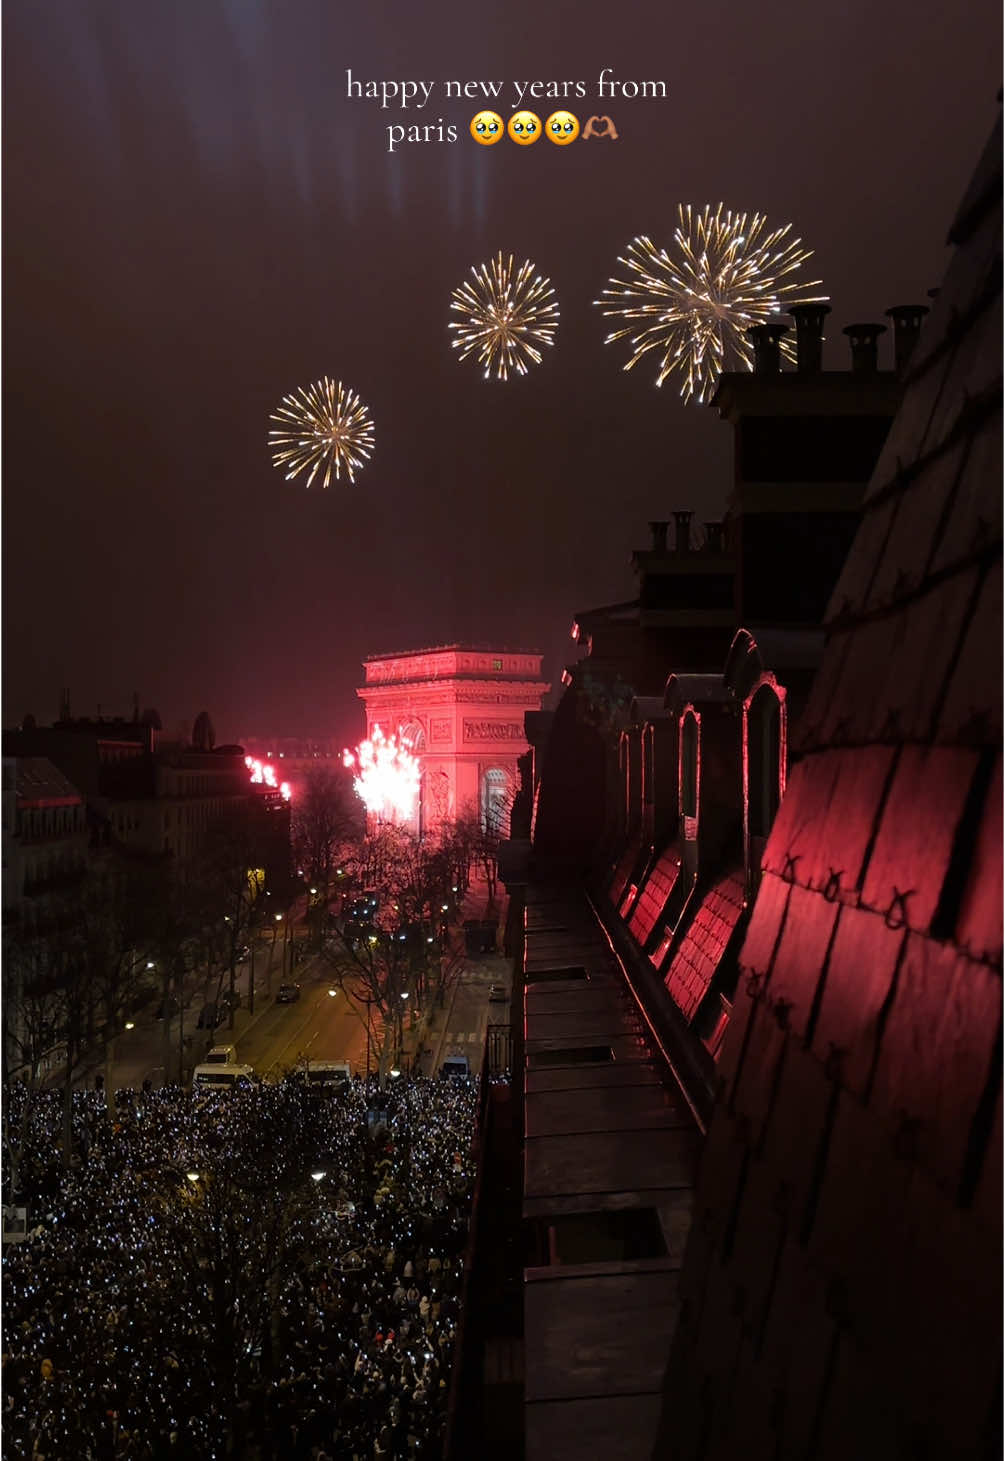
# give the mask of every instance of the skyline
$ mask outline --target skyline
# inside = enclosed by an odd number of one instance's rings
[[[575,30],[542,13],[532,35],[511,39],[503,18],[443,5],[421,18],[387,6],[344,17],[317,6],[210,4],[180,19],[170,7],[60,2],[43,17],[24,3],[7,8],[5,724],[55,718],[63,685],[77,714],[129,713],[133,690],[171,726],[207,707],[222,739],[279,733],[359,740],[361,663],[370,654],[462,640],[531,644],[545,652],[546,678],[558,683],[575,611],[635,595],[629,553],[647,540],[647,521],[690,506],[699,519],[721,516],[731,480],[731,435],[712,410],[682,403],[671,380],[659,391],[641,366],[628,374],[594,303],[634,234],[668,239],[681,202],[760,211],[803,238],[832,307],[824,368],[848,368],[843,325],[925,297],[943,273],[945,229],[996,110],[1001,18],[983,3],[950,16],[934,5],[802,9],[780,2],[722,19],[643,4],[612,28],[605,7],[582,6]],[[619,140],[480,148],[466,133],[476,101],[430,101],[459,139],[383,150],[385,125],[428,118],[344,95],[345,68],[359,78],[582,77],[592,86],[604,66],[616,76],[665,79],[667,99],[605,101]],[[526,378],[486,382],[449,347],[450,291],[499,250],[532,259],[555,287],[562,313],[555,344]],[[328,374],[357,390],[376,421],[376,449],[352,487],[288,484],[269,459],[269,416],[286,394]],[[585,121],[587,101],[565,103]]]

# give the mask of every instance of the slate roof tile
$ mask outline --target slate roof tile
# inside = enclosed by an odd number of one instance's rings
[[[888,498],[866,510],[855,541],[855,552],[849,554],[833,591],[824,621],[829,624],[842,613],[858,612],[871,596],[872,583],[886,553],[886,547],[895,520],[900,498]]]
[[[943,388],[952,356],[940,357],[933,368],[916,381],[904,396],[878,458],[865,497],[867,511],[871,497],[888,489],[902,467],[906,467],[917,459]],[[922,348],[927,335],[928,320],[915,350],[912,365]],[[854,544],[851,556],[856,556],[858,546]]]
[[[1002,1227],[1003,1169],[1003,1124],[1002,1091],[999,1087],[996,1110],[975,1195],[974,1211],[994,1236],[999,1241]]]
[[[894,1162],[892,1136],[851,1093],[840,1092],[809,1249],[811,1260],[837,1275],[848,1293],[858,1289],[868,1304],[868,1288],[881,1284],[888,1255],[886,1246],[898,1244],[897,1230],[906,1205],[912,1168],[907,1162]],[[848,1301],[852,1314],[863,1305],[854,1298]]]
[[[741,967],[750,973],[763,976],[769,971],[790,896],[790,885],[770,873],[764,873],[740,956]]]
[[[987,418],[968,441],[969,453],[952,504],[952,511],[945,522],[943,533],[931,562],[931,571],[937,572],[958,561],[973,550],[980,537],[985,536],[989,542],[1000,542],[1002,537],[1002,495],[1000,491],[988,491],[989,484],[999,482],[1003,457],[1002,424],[1000,413]]]
[[[860,625],[849,638],[853,642],[851,651],[844,656],[840,675],[831,686],[827,706],[817,732],[822,740],[833,745],[862,744],[868,740],[876,698],[881,695],[889,705],[889,696],[884,693],[883,678],[888,675],[901,648],[901,617],[895,613]]]
[[[938,904],[963,809],[977,763],[977,752],[965,748],[904,746],[902,750],[883,811],[862,887],[862,903],[885,914],[897,901],[890,919],[907,923],[914,931],[928,931]]]
[[[989,687],[996,674],[991,658],[998,655],[1002,621],[1002,566],[999,561],[991,567],[982,586],[976,607],[966,627],[964,640],[951,670],[948,688],[940,713],[935,737],[940,741],[962,741],[972,744],[1000,744],[1002,739],[1002,702],[1000,694],[989,694]]]
[[[891,709],[898,712],[899,739],[929,740],[933,734],[935,710],[951,672],[973,605],[978,578],[975,568],[937,584],[930,593],[910,603],[905,614],[898,616],[898,634],[893,654],[881,677],[875,677],[870,701],[871,715],[866,715],[866,738],[881,738]]]
[[[763,1136],[762,1156],[783,1178],[789,1189],[785,1200],[792,1230],[798,1232],[805,1213],[827,1124],[827,1114],[833,1099],[833,1083],[818,1060],[797,1040],[788,1035],[784,1044],[782,1062],[774,1098]]]
[[[782,876],[787,858],[797,857],[793,876],[799,883],[844,898],[852,897],[858,886],[869,841],[872,836],[885,785],[898,753],[892,747],[872,746],[860,751],[848,750],[832,751],[809,757],[796,766],[766,849],[765,865]]]
[[[1001,213],[993,208],[981,221],[968,240],[966,247],[957,249],[951,258],[930,315],[926,319],[911,362],[911,376],[907,399],[914,393],[916,376],[924,373],[950,331],[954,319],[968,315],[987,288],[990,278],[1001,278]],[[998,189],[1000,195],[1000,173]]]
[[[896,510],[893,526],[868,593],[861,606],[866,609],[881,608],[891,603],[908,589],[918,587],[924,579],[928,561],[939,542],[947,502],[951,501],[967,449],[967,443],[961,440],[953,450],[939,456],[893,500]]]
[[[970,400],[988,390],[995,381],[1001,381],[1001,303],[1000,298],[970,326],[956,349],[945,388],[941,393],[930,423],[923,449],[927,451],[930,446],[942,442],[957,425]]]
[[[884,1027],[870,1103],[894,1131],[908,1122],[919,1124],[912,1142],[921,1160],[954,1190],[959,1181],[972,1122],[983,1092],[998,1031],[1000,980],[995,973],[945,945],[912,933],[898,975],[896,993]]]
[[[785,923],[772,965],[767,985],[767,997],[772,1005],[784,1004],[787,1027],[793,1035],[802,1036],[806,1033],[840,906],[839,902],[828,902],[817,893],[795,885],[791,890]]]
[[[744,1124],[745,1140],[750,1148],[757,1150],[770,1113],[779,1068],[788,1040],[785,1030],[780,1026],[767,1002],[760,998],[751,1019],[743,1062],[735,1083],[731,1103],[736,1118]]]
[[[973,958],[993,961],[1000,969],[1002,960],[1003,831],[1002,826],[1003,804],[1002,759],[999,754],[984,803],[983,813],[974,843],[973,860],[962,899],[955,937],[959,945],[968,951]]]
[[[865,1095],[872,1072],[881,1014],[891,989],[907,936],[903,929],[890,929],[881,916],[863,909],[844,907],[840,910],[835,936],[825,974],[821,1001],[812,1039],[814,1053],[821,1062],[829,1062],[834,1051],[839,1054],[842,1083],[859,1096]]]

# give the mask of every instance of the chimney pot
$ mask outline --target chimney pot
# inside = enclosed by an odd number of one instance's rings
[[[831,311],[829,305],[817,302],[794,304],[788,312],[795,321],[796,333],[797,370],[803,374],[818,374],[822,367],[823,326],[825,318]]]
[[[918,340],[924,317],[929,313],[929,307],[921,305],[901,305],[892,307],[885,311],[886,317],[893,319],[894,337],[895,368],[898,373],[903,373]]]
[[[749,327],[746,332],[753,348],[753,373],[757,375],[769,375],[779,373],[781,365],[781,352],[780,343],[783,337],[788,331],[788,326],[781,323],[769,323]]]
[[[675,546],[677,552],[685,553],[690,551],[690,524],[694,513],[690,510],[679,510],[674,512],[675,526]]]
[[[652,551],[659,553],[667,553],[667,543],[668,521],[650,521],[649,525],[652,535]]]
[[[887,330],[885,325],[873,322],[851,324],[843,329],[850,340],[852,354],[852,372],[857,375],[865,375],[874,374],[878,368],[878,337]]]
[[[707,521],[705,525],[706,539],[706,551],[718,554],[724,551],[724,523],[720,521]]]

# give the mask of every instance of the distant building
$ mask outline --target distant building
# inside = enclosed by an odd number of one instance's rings
[[[67,717],[48,727],[31,726],[4,733],[4,756],[47,758],[80,792],[84,799],[91,842],[96,846],[114,845],[137,854],[186,862],[196,854],[210,830],[230,826],[249,836],[269,880],[285,889],[289,878],[289,806],[269,787],[252,785],[242,746],[212,747],[184,745],[150,725],[122,719],[71,719]]]
[[[446,817],[477,811],[483,823],[503,831],[518,784],[517,763],[529,747],[524,730],[525,713],[538,710],[551,685],[542,680],[540,652],[455,644],[439,647],[370,657],[364,662],[365,684],[356,692],[365,704],[368,737],[378,725],[385,734],[397,733],[405,737],[420,760],[422,772],[418,827],[421,831]]]
[[[3,919],[5,930],[16,930],[22,937],[44,932],[59,902],[71,895],[84,876],[88,852],[88,832],[84,798],[61,771],[44,757],[3,757]]]

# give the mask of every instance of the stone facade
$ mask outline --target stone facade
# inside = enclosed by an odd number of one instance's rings
[[[424,829],[447,817],[477,811],[483,822],[507,832],[508,809],[517,786],[517,762],[529,747],[524,732],[524,713],[538,710],[550,687],[541,677],[541,653],[455,645],[367,658],[364,665],[365,683],[357,692],[366,707],[368,737],[378,724],[385,734],[397,733],[407,738],[421,762],[422,776],[418,829]]]

